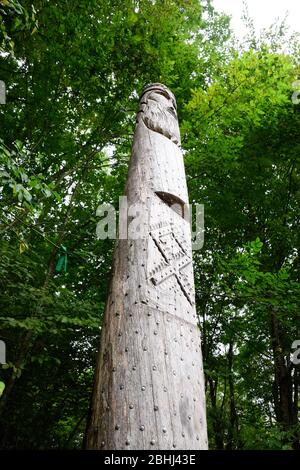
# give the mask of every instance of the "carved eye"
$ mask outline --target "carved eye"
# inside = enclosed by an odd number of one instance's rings
[[[174,118],[178,118],[177,117],[176,113],[173,107],[168,107],[167,110]]]

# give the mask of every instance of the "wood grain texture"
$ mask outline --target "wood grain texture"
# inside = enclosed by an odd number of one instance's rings
[[[130,212],[129,223],[142,222],[144,236],[137,239],[135,231],[129,233],[130,238],[118,240],[115,250],[112,281],[107,303],[96,370],[90,422],[87,434],[87,449],[207,449],[205,398],[200,336],[195,307],[190,225],[182,216],[180,205],[189,202],[182,153],[178,145],[180,141],[175,99],[171,92],[162,85],[154,84],[146,88],[141,97],[126,190]],[[143,204],[143,210],[136,214],[134,204]],[[180,210],[173,210],[170,206],[174,200]],[[125,214],[121,213],[120,224],[125,223]]]

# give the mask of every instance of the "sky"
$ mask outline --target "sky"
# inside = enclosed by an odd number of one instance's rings
[[[248,8],[250,16],[254,21],[255,27],[258,33],[260,29],[266,28],[272,24],[276,18],[283,19],[287,11],[288,13],[287,24],[290,28],[290,32],[295,31],[300,32],[300,0],[247,0]],[[217,11],[222,11],[232,16],[231,26],[237,37],[241,39],[245,33],[245,28],[241,19],[243,8],[243,0],[213,0],[213,4]]]

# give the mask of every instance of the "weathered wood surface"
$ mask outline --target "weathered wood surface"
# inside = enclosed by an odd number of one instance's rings
[[[131,212],[130,223],[135,222],[137,216],[144,221],[145,238],[118,240],[115,251],[112,282],[106,308],[96,373],[91,416],[87,436],[87,449],[207,449],[207,443],[204,383],[199,329],[196,315],[190,233],[190,224],[181,216],[182,204],[188,202],[187,188],[182,154],[179,145],[180,141],[175,99],[170,91],[160,84],[153,84],[146,88],[141,97],[126,190],[130,215],[132,204],[143,204],[145,208],[139,215]],[[169,207],[174,202],[178,203],[176,211]]]

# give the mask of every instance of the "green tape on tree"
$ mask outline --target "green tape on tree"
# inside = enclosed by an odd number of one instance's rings
[[[61,272],[63,269],[65,273],[66,271],[67,273],[67,248],[63,245],[61,245],[59,252],[59,257],[55,268],[56,272]]]

